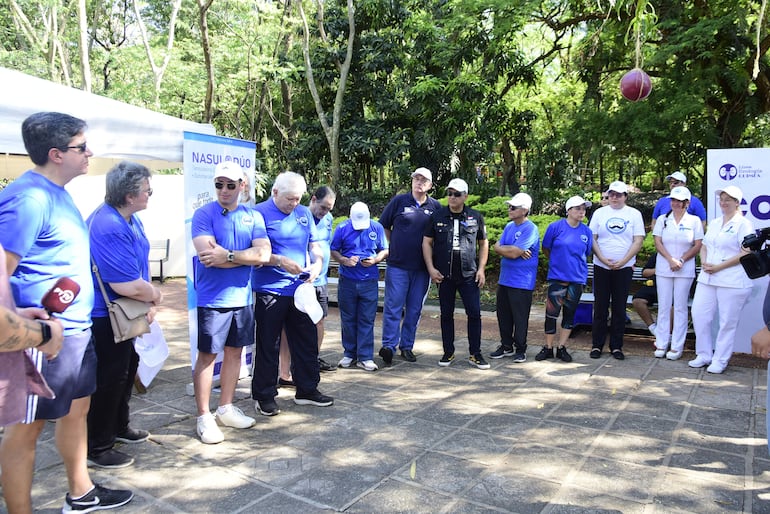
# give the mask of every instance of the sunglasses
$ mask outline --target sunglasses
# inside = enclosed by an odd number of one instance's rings
[[[152,196],[153,194],[153,190],[154,189],[150,188],[146,190],[143,190],[140,192],[147,193],[148,197]]]
[[[65,152],[70,149],[77,150],[77,153],[83,154],[84,153],[88,150],[87,143],[85,142],[79,145],[68,146],[60,148],[59,149]]]
[[[235,190],[238,185],[239,184],[237,184],[233,182],[226,183],[222,182],[215,182],[215,185],[216,189],[223,189],[226,185],[228,190]]]
[[[509,211],[512,211],[522,207],[518,206],[515,206],[509,205],[508,208]]]
[[[462,197],[464,193],[456,191],[452,192],[453,191],[447,191],[446,193],[447,197],[453,197],[457,198]]]

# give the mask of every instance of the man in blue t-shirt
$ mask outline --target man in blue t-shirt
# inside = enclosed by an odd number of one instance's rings
[[[226,426],[237,428],[249,428],[256,422],[232,404],[240,371],[242,349],[254,343],[253,335],[255,330],[252,306],[251,275],[252,267],[267,264],[272,250],[261,214],[238,202],[243,174],[241,167],[235,162],[228,161],[217,164],[214,174],[216,200],[200,207],[194,212],[191,227],[192,240],[197,254],[194,260],[198,326],[197,356],[193,376],[197,414],[197,433],[204,444],[217,444],[225,439],[216,422],[216,418]],[[220,376],[220,401],[215,417],[210,411],[210,398],[216,355],[224,351]]]
[[[252,380],[252,397],[255,401],[255,411],[267,416],[273,416],[281,412],[275,400],[277,393],[279,351],[281,331],[285,331],[290,351],[296,392],[294,402],[299,405],[332,406],[333,398],[322,394],[318,389],[319,375],[317,322],[323,315],[314,320],[301,302],[305,301],[304,295],[295,300],[295,294],[302,283],[312,284],[322,272],[323,256],[312,212],[299,202],[306,191],[306,182],[302,176],[293,172],[284,172],[277,176],[269,199],[256,205],[254,209],[263,216],[273,252],[267,265],[253,269],[252,286],[256,293],[255,316],[257,323],[256,355]]]
[[[528,324],[537,272],[540,239],[537,226],[527,218],[533,200],[527,193],[518,193],[507,201],[510,222],[506,226],[499,240],[492,249],[501,256],[500,272],[497,291],[496,308],[501,344],[489,357],[495,359],[512,356],[514,363],[526,362],[527,336]]]
[[[80,285],[80,292],[64,312],[57,316],[64,329],[64,342],[57,356],[48,360],[40,351],[31,351],[30,356],[54,393],[54,399],[32,395],[28,397],[25,422],[5,427],[0,450],[0,466],[4,471],[0,478],[8,512],[32,512],[31,492],[37,440],[48,420],[56,420],[56,446],[63,460],[69,484],[63,510],[98,510],[118,507],[131,501],[133,493],[127,490],[112,490],[93,484],[87,468],[87,417],[91,395],[96,389],[96,356],[91,335],[91,311],[94,299],[90,262],[88,230],[65,185],[76,177],[87,173],[89,157],[93,155],[86,142],[84,121],[62,113],[42,112],[30,116],[22,123],[22,135],[27,152],[35,167],[8,185],[0,194],[0,244],[4,248],[14,301],[19,308],[42,307],[42,298],[61,278],[68,277]],[[47,337],[42,324],[44,342]]]
[[[409,362],[417,361],[413,351],[417,328],[430,283],[430,279],[422,255],[422,237],[431,215],[442,206],[437,201],[427,195],[432,186],[432,173],[426,168],[418,168],[412,174],[411,192],[395,196],[386,206],[379,220],[383,226],[390,243],[390,251],[387,263],[383,314],[382,345],[379,354],[386,364],[390,365],[396,349],[400,348],[402,357]]]
[[[654,227],[656,221],[659,216],[667,214],[671,211],[671,199],[668,194],[658,200],[653,210],[652,219],[652,226]],[[687,212],[700,218],[705,228],[707,218],[707,214],[704,206],[700,199],[692,195],[690,201]],[[678,171],[666,176],[670,189],[680,186],[685,186],[687,181],[686,175],[680,171]]]

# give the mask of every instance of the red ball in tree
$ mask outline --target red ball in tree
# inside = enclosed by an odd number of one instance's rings
[[[622,78],[620,82],[620,89],[623,96],[628,100],[634,102],[646,99],[651,92],[652,86],[650,77],[641,68],[634,68],[626,73]]]

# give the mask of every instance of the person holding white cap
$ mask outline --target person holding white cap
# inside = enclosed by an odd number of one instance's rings
[[[592,204],[579,196],[572,196],[565,204],[567,217],[554,222],[547,227],[542,243],[543,252],[549,259],[549,269],[547,277],[549,286],[546,300],[544,329],[545,335],[545,345],[534,359],[538,361],[554,358],[553,348],[559,314],[563,310],[561,329],[556,357],[565,362],[571,362],[572,358],[565,346],[573,326],[575,314],[584,287],[587,281],[587,259],[590,254],[593,240],[592,232],[583,221],[587,210]]]
[[[697,217],[701,220],[703,227],[706,227],[707,215],[706,210],[701,200],[691,194],[690,201],[687,208],[688,213]],[[653,224],[662,215],[666,214],[671,211],[671,197],[668,195],[659,199],[654,207],[652,215]],[[680,171],[677,171],[665,177],[671,190],[676,187],[682,187],[686,186],[687,179],[685,174]]]
[[[527,218],[533,201],[529,194],[519,192],[507,201],[510,222],[506,225],[500,238],[493,247],[495,252],[501,256],[500,272],[496,297],[496,310],[501,342],[497,349],[490,354],[490,358],[495,359],[511,356],[516,363],[526,362],[528,324],[537,272],[540,241],[538,227]]]
[[[422,248],[424,261],[432,280],[438,285],[443,349],[443,354],[438,366],[450,366],[454,359],[455,338],[454,315],[456,296],[459,291],[466,312],[469,349],[469,364],[480,369],[489,369],[490,365],[485,361],[481,352],[481,322],[480,289],[485,283],[485,268],[488,258],[488,242],[483,215],[465,205],[468,194],[468,185],[463,179],[455,178],[448,183],[446,191],[449,206],[443,207],[432,215],[424,234]]]
[[[383,226],[390,245],[390,251],[387,263],[383,314],[382,345],[379,354],[387,365],[391,364],[396,348],[400,349],[401,357],[408,362],[416,362],[416,357],[413,352],[417,327],[419,323],[424,302],[427,296],[430,280],[422,254],[422,237],[431,215],[441,207],[438,201],[430,197],[428,193],[432,186],[432,172],[428,169],[420,166],[412,174],[411,192],[395,196],[386,206],[379,220]]]
[[[695,277],[695,257],[700,252],[703,238],[703,227],[699,218],[688,213],[687,208],[690,202],[691,194],[685,186],[676,186],[669,192],[671,211],[657,218],[653,231],[657,255],[655,267],[658,307],[658,320],[655,329],[655,357],[676,360],[680,358],[684,347],[688,323],[688,302],[690,288]],[[671,311],[673,305],[673,326],[671,322]],[[670,340],[671,348],[667,352]]]
[[[193,376],[197,416],[196,432],[204,444],[217,444],[225,439],[215,420],[234,428],[249,428],[255,424],[255,419],[247,416],[237,407],[232,404],[240,371],[242,349],[254,343],[253,335],[255,330],[250,281],[252,266],[267,264],[271,250],[263,217],[245,205],[239,205],[243,173],[241,168],[235,161],[220,162],[215,168],[213,184],[216,192],[216,200],[200,207],[192,214],[191,235],[196,254],[194,261],[198,331],[197,352]],[[221,385],[220,404],[214,416],[209,407],[216,355],[224,351],[220,379]]]
[[[371,219],[368,206],[362,202],[356,202],[351,206],[349,219],[339,224],[334,233],[331,244],[331,257],[340,263],[339,271],[338,300],[341,323],[344,354],[338,365],[343,368],[348,368],[355,362],[358,367],[368,371],[375,371],[379,367],[373,362],[374,344],[374,323],[377,311],[379,274],[377,264],[387,258],[389,245],[384,229],[380,223]]]
[[[717,191],[722,216],[715,219],[708,226],[700,252],[701,271],[699,275],[691,309],[696,339],[696,358],[688,363],[690,367],[706,367],[709,373],[723,373],[733,353],[734,340],[740,313],[752,290],[752,282],[740,264],[739,258],[749,252],[742,245],[743,238],[754,233],[752,222],[741,213],[740,206],[743,196],[741,190],[735,186],[729,186]],[[716,341],[712,339],[711,322],[718,316],[719,326]]]
[[[600,358],[606,341],[608,317],[608,308],[612,308],[612,323],[610,331],[610,351],[615,359],[622,360],[626,357],[622,351],[626,314],[626,304],[637,254],[641,248],[645,235],[645,227],[641,213],[636,209],[626,205],[628,186],[623,181],[614,181],[608,186],[609,205],[598,209],[592,216],[589,227],[593,233],[594,291],[595,298],[592,325],[592,347],[590,358]]]

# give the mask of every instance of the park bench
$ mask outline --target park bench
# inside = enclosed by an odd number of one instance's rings
[[[170,239],[163,240],[150,240],[150,248],[148,260],[151,264],[155,262],[159,263],[159,279],[162,284],[164,280],[163,264],[168,261],[170,246]]]

